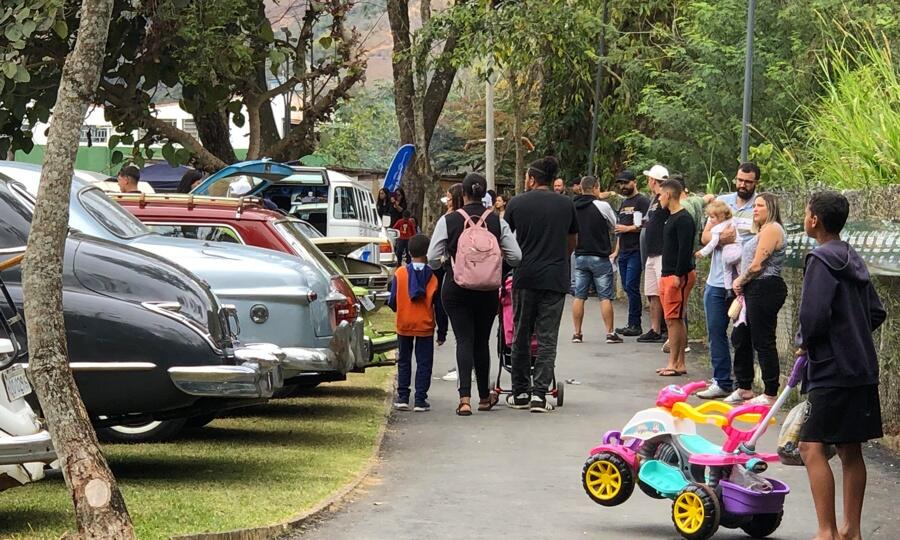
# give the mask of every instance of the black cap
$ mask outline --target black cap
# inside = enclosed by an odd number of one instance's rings
[[[632,181],[636,178],[634,173],[628,170],[623,170],[616,175],[615,180],[616,183],[626,183]]]

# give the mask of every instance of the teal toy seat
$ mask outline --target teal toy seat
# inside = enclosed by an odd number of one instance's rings
[[[644,463],[640,468],[638,476],[641,481],[651,487],[665,497],[669,498],[673,498],[690,483],[679,469],[657,460],[651,460]]]
[[[680,435],[677,440],[689,454],[708,454],[719,455],[723,454],[722,447],[711,442],[699,435]]]

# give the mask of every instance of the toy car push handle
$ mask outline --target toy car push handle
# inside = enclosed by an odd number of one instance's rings
[[[806,355],[799,355],[794,364],[786,386],[768,412],[763,422],[760,423],[753,435],[747,442],[740,444],[740,450],[746,453],[754,453],[756,444],[760,437],[764,434],[769,421],[777,412],[782,406],[787,399],[791,390],[799,384],[803,377],[808,360]]]
[[[657,397],[656,406],[664,408],[671,409],[675,403],[682,402],[686,402],[687,398],[694,392],[706,388],[709,384],[704,381],[694,381],[681,386],[675,385],[669,385],[661,389]]]

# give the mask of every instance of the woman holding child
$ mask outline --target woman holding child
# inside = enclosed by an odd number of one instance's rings
[[[521,259],[521,252],[515,237],[505,222],[489,209],[486,210],[482,201],[487,191],[487,183],[484,177],[477,173],[469,173],[462,182],[463,206],[441,217],[436,224],[428,251],[429,265],[434,268],[444,267],[446,273],[441,293],[444,308],[449,316],[456,340],[459,402],[455,412],[461,416],[469,416],[473,413],[470,402],[472,373],[474,368],[479,397],[478,411],[489,411],[498,401],[498,396],[490,390],[490,350],[489,341],[494,319],[497,315],[499,298],[496,290],[474,290],[461,287],[454,282],[452,262],[455,258],[459,239],[466,227],[466,215],[477,227],[483,216],[486,220],[486,227],[497,239],[506,263],[513,266],[518,265]]]
[[[755,198],[753,213],[753,230],[757,233],[742,245],[741,273],[732,283],[735,294],[744,296],[746,323],[738,322],[732,332],[731,340],[734,347],[734,367],[737,389],[725,399],[725,403],[742,403],[771,405],[776,401],[779,385],[780,368],[776,340],[777,316],[786,299],[787,293],[786,285],[781,276],[785,257],[785,245],[786,235],[783,227],[777,198],[768,192]],[[758,358],[764,385],[764,394],[755,397],[752,389],[754,371],[753,364],[754,350]]]

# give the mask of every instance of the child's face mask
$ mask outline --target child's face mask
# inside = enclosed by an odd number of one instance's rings
[[[425,265],[425,263],[419,262],[413,262],[412,264],[414,269],[417,271],[420,271],[424,269]]]

